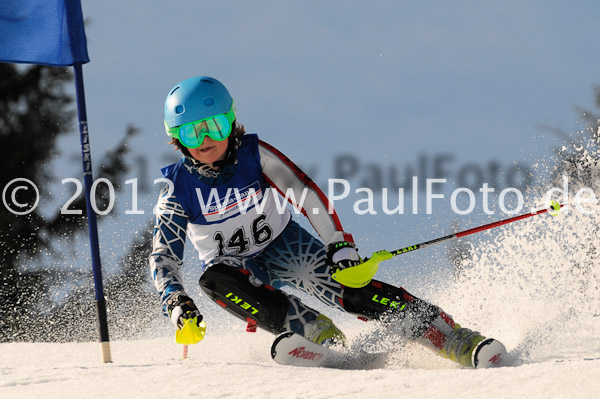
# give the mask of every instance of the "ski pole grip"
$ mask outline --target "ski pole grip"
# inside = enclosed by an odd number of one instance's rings
[[[370,283],[377,271],[380,263],[384,260],[391,259],[394,255],[388,251],[383,250],[373,253],[371,258],[358,265],[346,268],[338,271],[332,274],[332,278],[343,285],[352,288],[360,288],[365,286]]]

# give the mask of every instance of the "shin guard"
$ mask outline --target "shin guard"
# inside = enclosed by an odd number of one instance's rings
[[[286,316],[290,305],[288,297],[282,292],[268,285],[257,283],[248,270],[243,269],[223,264],[214,264],[202,276],[199,281],[201,287],[215,302],[226,310],[249,324],[254,325],[276,334],[285,331]]]
[[[366,286],[361,288],[354,288],[344,287],[343,304],[345,310],[362,318],[379,320],[384,324],[400,328],[402,335],[413,338],[418,338],[424,335],[436,319],[443,313],[440,308],[413,296],[404,289],[379,281],[374,280]]]

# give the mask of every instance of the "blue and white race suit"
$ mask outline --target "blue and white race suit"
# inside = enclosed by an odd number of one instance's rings
[[[471,337],[484,338],[477,333],[455,324],[452,318],[438,307],[411,295],[405,290],[377,280],[362,288],[345,288],[331,278],[326,260],[325,245],[343,240],[353,242],[352,236],[344,232],[337,216],[323,193],[305,174],[280,152],[254,135],[244,135],[237,151],[237,163],[227,165],[227,173],[220,172],[221,179],[209,178],[200,173],[192,160],[184,157],[177,163],[161,170],[169,183],[164,185],[159,197],[150,266],[154,283],[160,295],[165,315],[167,301],[175,294],[186,294],[182,283],[181,268],[186,238],[190,239],[199,254],[201,267],[204,271],[212,265],[223,264],[244,269],[250,274],[251,282],[267,284],[276,289],[286,285],[294,287],[316,297],[329,306],[349,312],[365,319],[377,319],[394,328],[393,332],[422,341],[447,358],[458,359],[459,348],[471,348]],[[305,327],[318,317],[318,312],[306,306],[295,296],[284,293],[290,301],[282,328],[304,335]],[[303,212],[319,235],[320,240],[293,221],[283,199],[279,194]]]

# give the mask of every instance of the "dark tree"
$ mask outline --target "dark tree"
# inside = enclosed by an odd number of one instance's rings
[[[78,131],[75,122],[74,100],[68,90],[72,83],[72,74],[69,69],[38,66],[26,67],[0,63],[0,148],[2,152],[2,167],[0,171],[0,189],[4,189],[14,178],[25,178],[35,183],[41,193],[48,192],[47,188],[55,179],[50,169],[51,160],[62,155],[57,148],[57,139],[66,134]],[[84,277],[81,272],[69,273],[52,266],[48,256],[40,256],[57,251],[55,247],[57,237],[74,237],[76,232],[87,234],[85,200],[82,196],[71,205],[71,209],[82,209],[82,215],[64,215],[58,210],[49,216],[38,208],[27,215],[16,215],[3,206],[0,212],[0,342],[8,340],[35,339],[30,328],[34,324],[38,336],[45,336],[47,326],[39,319],[52,313],[52,309],[43,307],[48,303],[47,293],[51,288],[64,281],[77,282]],[[130,125],[116,149],[99,161],[94,178],[104,177],[116,183],[121,181],[128,168],[124,160],[127,153],[127,141],[138,131]],[[99,184],[95,200],[101,210],[107,203],[107,187]],[[19,190],[16,198],[19,203],[34,203],[34,190]],[[44,267],[29,267],[35,261]],[[119,190],[120,186],[115,183],[115,189]]]

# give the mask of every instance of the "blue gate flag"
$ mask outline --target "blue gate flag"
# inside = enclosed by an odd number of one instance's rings
[[[85,63],[89,61],[80,0],[1,0],[0,11],[0,62],[17,63],[26,63],[53,66],[70,66],[77,62]]]

